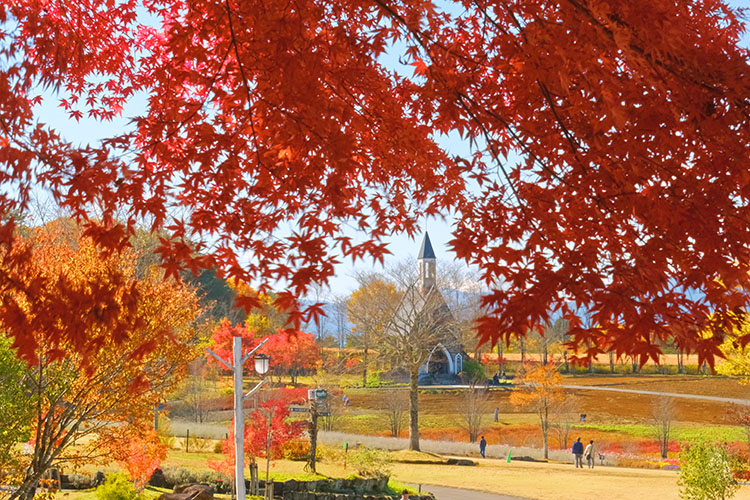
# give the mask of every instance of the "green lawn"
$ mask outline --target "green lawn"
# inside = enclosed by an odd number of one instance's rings
[[[712,426],[684,425],[678,424],[673,426],[670,435],[670,440],[675,441],[693,441],[703,439],[711,441],[719,441],[726,442],[743,441],[747,438],[743,429],[739,427],[727,426]],[[607,432],[616,432],[630,435],[634,437],[647,440],[654,439],[654,426],[639,424],[609,424],[605,425],[587,424],[575,425],[576,430],[585,429],[589,429]]]

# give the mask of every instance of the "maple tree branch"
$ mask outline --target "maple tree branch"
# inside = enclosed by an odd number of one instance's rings
[[[652,67],[656,65],[681,80],[697,85],[714,94],[725,95],[720,89],[697,80],[686,75],[682,75],[674,66],[658,59],[649,54],[640,45],[631,42],[628,47],[636,53],[644,58]],[[588,19],[592,24],[600,29],[610,40],[614,42],[615,38],[613,30],[602,23],[591,10],[586,7],[576,0],[565,0],[577,10],[585,14]],[[610,20],[619,25],[630,29],[632,27],[615,14]]]
[[[574,156],[585,174],[588,174],[588,170],[578,156],[579,145],[571,133],[565,125],[557,110],[550,92],[545,83],[538,79],[537,82],[543,96],[547,102],[557,122],[570,145]]]
[[[239,50],[234,30],[232,19],[232,11],[228,0],[225,1],[231,38],[231,43],[234,49],[236,59],[247,95],[248,108],[248,112],[250,120],[251,131],[256,152],[257,160],[260,166],[264,166],[260,153],[260,149],[255,128],[253,116],[252,94],[246,74],[240,57]]]

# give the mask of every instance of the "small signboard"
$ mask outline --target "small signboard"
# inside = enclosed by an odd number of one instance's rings
[[[309,408],[301,407],[291,407],[289,408],[290,412],[308,412],[309,410]]]
[[[327,390],[323,389],[309,389],[308,392],[308,400],[315,400],[326,399],[327,397]]]
[[[330,417],[330,412],[320,412],[319,415],[321,417]]]

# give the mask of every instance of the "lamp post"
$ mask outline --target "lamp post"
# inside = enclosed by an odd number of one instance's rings
[[[233,337],[233,358],[231,364],[224,360],[210,349],[205,349],[233,373],[234,385],[234,422],[235,444],[235,484],[237,500],[246,500],[246,494],[244,476],[244,428],[243,401],[253,394],[266,382],[266,378],[262,379],[256,386],[243,396],[243,363],[268,341],[264,339],[259,345],[243,356],[242,351],[242,337]],[[259,353],[255,358],[255,370],[261,375],[265,374],[269,367],[269,357]]]

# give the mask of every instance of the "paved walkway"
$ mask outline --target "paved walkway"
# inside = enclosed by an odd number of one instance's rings
[[[459,489],[440,486],[427,485],[423,485],[423,491],[429,491],[435,495],[436,500],[528,500],[522,498],[496,494],[472,490]]]
[[[704,400],[728,403],[750,405],[750,400],[739,398],[729,398],[723,397],[702,395],[679,393],[640,390],[636,389],[628,389],[605,386],[568,385],[561,386],[566,389],[590,390],[597,391],[605,391],[660,396],[698,400]]]
[[[608,386],[595,386],[566,384],[561,386],[566,389],[605,391],[658,396],[663,396],[696,400],[703,400],[727,403],[750,405],[750,399],[738,398],[731,398],[714,396],[691,394],[653,391],[634,389],[627,389]],[[440,385],[432,386],[419,386],[423,389],[445,389],[468,388],[471,386],[465,385],[454,385],[450,386]],[[513,388],[513,384],[501,387]],[[491,389],[498,386],[490,386]]]

